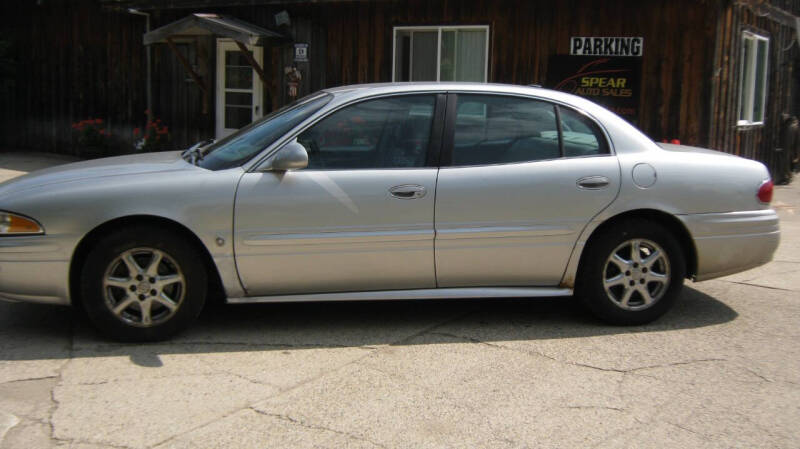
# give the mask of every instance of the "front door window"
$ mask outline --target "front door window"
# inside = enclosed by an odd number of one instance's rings
[[[432,94],[383,98],[361,102],[336,111],[298,136],[298,141],[307,148],[309,156],[308,169],[369,169],[425,167],[434,111],[435,98]]]

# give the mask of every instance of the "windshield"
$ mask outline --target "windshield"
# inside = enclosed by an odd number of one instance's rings
[[[333,95],[326,93],[317,93],[303,98],[282,108],[226,137],[203,151],[203,156],[198,165],[209,170],[218,170],[239,166],[249,160],[280,137],[316,112],[328,103]]]

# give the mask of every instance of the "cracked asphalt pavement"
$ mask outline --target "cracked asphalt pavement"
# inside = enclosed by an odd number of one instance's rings
[[[295,448],[498,447],[800,447],[800,181],[791,186],[778,187],[773,204],[781,215],[782,243],[772,263],[737,275],[697,284],[688,283],[674,310],[652,325],[626,328],[601,325],[567,299],[469,300],[232,306],[212,305],[189,331],[169,342],[143,345],[120,344],[101,339],[82,316],[68,308],[0,302],[0,448],[99,448],[290,447]],[[54,163],[49,156],[0,154],[0,179]]]

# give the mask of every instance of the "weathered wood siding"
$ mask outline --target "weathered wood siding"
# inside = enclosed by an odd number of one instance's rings
[[[11,74],[6,76],[0,104],[0,146],[11,149],[26,148],[64,153],[72,152],[72,123],[89,117],[103,119],[116,135],[132,139],[132,128],[145,124],[145,51],[140,42],[145,25],[143,17],[106,11],[100,8],[96,1],[49,0],[38,6],[36,1],[2,2],[0,13],[3,18],[0,40],[9,42],[8,64]]]
[[[204,80],[209,89],[208,110],[204,115],[202,92],[167,45],[154,45],[151,49],[153,61],[152,72],[153,117],[159,119],[168,127],[172,141],[177,148],[184,148],[192,143],[214,137],[214,119],[215,57],[216,47],[211,37],[199,37],[186,40],[176,40],[176,47]],[[141,36],[138,44],[141,45]],[[146,95],[142,90],[141,95]]]
[[[41,7],[30,1],[14,8],[4,2],[7,15],[17,18],[2,25],[14,42],[14,54],[18,67],[9,99],[2,103],[2,145],[63,152],[71,137],[70,123],[90,116],[104,118],[116,133],[129,136],[132,128],[144,124],[145,95],[144,18],[124,12],[129,5],[151,13],[153,29],[197,12],[214,12],[234,16],[309,44],[310,62],[297,64],[303,75],[300,96],[331,85],[391,81],[393,26],[436,25],[490,25],[489,82],[545,85],[549,55],[569,53],[570,36],[644,36],[639,127],[655,140],[679,139],[686,144],[707,146],[765,161],[774,169],[778,116],[782,112],[798,113],[792,101],[792,68],[797,58],[798,45],[786,52],[792,32],[730,0],[561,0],[410,0],[307,2],[282,2],[189,0],[149,1],[46,0]],[[216,71],[216,45],[212,37],[179,42],[179,47],[211,89],[207,115],[202,113],[202,93],[166,45],[153,45],[153,111],[170,129],[175,145],[181,147],[214,134]],[[740,34],[744,26],[770,35],[770,77],[768,83],[767,126],[744,130],[736,128]],[[267,82],[264,102],[267,112],[289,102],[283,68],[292,64],[292,44],[268,42],[263,52]],[[800,0],[773,0],[772,4],[798,15]],[[292,24],[277,27],[273,16],[286,9]]]
[[[678,138],[687,144],[704,145],[709,141],[711,74],[713,60],[716,17],[721,9],[717,0],[666,0],[654,1],[626,0],[602,2],[587,0],[567,0],[563,1],[483,0],[459,1],[396,0],[373,2],[328,2],[305,5],[279,5],[203,7],[201,12],[216,12],[242,18],[262,27],[274,28],[274,14],[284,9],[289,12],[293,24],[278,29],[298,41],[310,44],[311,64],[298,64],[304,76],[300,94],[327,87],[347,84],[391,81],[393,27],[417,25],[490,25],[490,53],[489,82],[518,84],[545,84],[549,55],[568,54],[570,36],[643,36],[645,44],[639,126],[655,140]],[[282,66],[291,65],[291,47],[285,47],[271,53],[273,80],[282,80]],[[155,10],[154,28],[201,10],[196,8]],[[275,91],[273,107],[288,101],[284,87]]]
[[[800,51],[793,28],[783,25],[769,16],[761,16],[745,5],[730,4],[725,9],[717,25],[717,39],[713,78],[714,82],[712,120],[709,147],[764,162],[778,182],[788,175],[786,155],[774,150],[780,147],[781,113],[793,115],[800,114],[800,105],[796,101],[798,85],[796,70],[800,70]],[[766,104],[764,125],[737,127],[738,115],[743,30],[770,37]],[[785,10],[800,13],[800,1],[792,0],[771,2]]]
[[[478,24],[490,26],[490,55],[489,82],[518,84],[545,84],[549,56],[553,54],[569,54],[570,36],[644,36],[644,51],[639,126],[654,139],[678,138],[687,143],[702,144],[707,141],[709,101],[703,99],[711,87],[708,76],[713,49],[710,43],[714,39],[715,2],[695,1],[632,1],[601,2],[580,0],[562,1],[494,1],[478,0],[469,2],[408,0],[373,4],[325,5],[319,7],[327,24],[329,53],[327,71],[328,85],[391,80],[392,27],[407,25]],[[346,8],[341,14],[334,14],[335,8]],[[360,35],[376,37],[364,40]]]

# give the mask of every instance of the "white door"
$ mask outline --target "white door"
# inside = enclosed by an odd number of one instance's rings
[[[262,101],[262,84],[260,78],[236,43],[228,39],[217,39],[217,46],[216,127],[215,135],[218,140],[230,134],[262,116],[263,112]],[[263,68],[263,51],[262,47],[247,46],[254,58]]]

